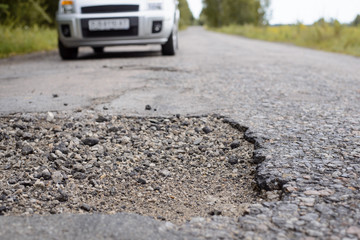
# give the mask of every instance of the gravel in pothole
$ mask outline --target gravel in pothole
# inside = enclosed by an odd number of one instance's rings
[[[233,217],[241,215],[246,208],[247,204],[259,201],[259,196],[254,179],[255,165],[251,164],[253,145],[243,139],[243,133],[224,122],[222,118],[217,116],[197,117],[143,118],[112,116],[100,116],[93,114],[74,115],[62,113],[57,115],[49,114],[18,114],[0,118],[0,215],[20,215],[74,213],[103,213],[130,212],[150,216],[158,219],[181,223],[198,216],[205,217],[212,215],[219,215]]]

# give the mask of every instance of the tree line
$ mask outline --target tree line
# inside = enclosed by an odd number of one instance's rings
[[[58,6],[59,0],[0,0],[0,24],[12,27],[23,26],[28,26],[30,27],[35,25],[40,26],[49,26],[51,27],[55,26],[55,16]],[[187,0],[179,0],[179,7],[181,14],[180,25],[183,26],[191,25],[193,23],[194,19],[188,5]]]
[[[249,24],[262,25],[267,23],[267,11],[270,4],[269,0],[203,0],[204,10],[203,8],[202,17],[203,21],[208,25],[212,27],[219,27],[228,25],[233,24],[243,25],[244,24]]]

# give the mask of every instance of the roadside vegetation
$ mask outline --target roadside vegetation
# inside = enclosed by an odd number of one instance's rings
[[[300,23],[296,25],[286,26],[265,26],[243,25],[230,25],[215,29],[215,30],[223,33],[239,35],[251,38],[269,41],[295,44],[296,45],[321,50],[347,54],[356,56],[360,56],[360,26],[341,25],[338,21],[326,22],[322,20],[310,26],[307,26]]]
[[[57,48],[57,35],[55,27],[55,15],[58,5],[58,0],[4,0],[0,0],[0,58],[3,58],[19,54],[23,54],[37,51],[52,50]],[[181,12],[180,29],[184,29],[189,25],[193,24],[194,19],[186,0],[179,0],[179,7]]]
[[[39,27],[35,26],[30,28],[22,27],[11,28],[4,26],[0,26],[0,30],[1,34],[0,41],[0,58],[8,57],[13,55],[29,53],[37,51],[51,50],[56,48],[57,44],[57,34],[55,30],[51,28]]]
[[[250,38],[276,42],[291,43],[299,46],[328,51],[348,54],[356,56],[360,56],[360,15],[357,16],[351,24],[346,25],[341,23],[336,20],[326,21],[322,18],[310,26],[299,23],[295,25],[273,26],[269,26],[268,21],[268,9],[270,4],[270,0],[204,0],[204,9],[200,18],[200,22],[206,25],[208,29],[224,33],[244,36]]]
[[[37,51],[50,50],[55,49],[57,45],[57,38],[54,19],[58,1],[56,0],[29,0],[25,1],[21,0],[0,0],[0,58]]]

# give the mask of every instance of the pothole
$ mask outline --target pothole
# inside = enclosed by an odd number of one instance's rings
[[[236,217],[244,213],[247,205],[259,201],[259,195],[254,179],[256,165],[250,164],[254,146],[244,139],[244,133],[232,127],[221,117],[216,116],[196,117],[144,118],[85,115],[75,117],[70,115],[58,115],[54,118],[51,114],[27,114],[0,118],[0,215],[19,215],[77,213],[102,213],[131,212],[177,223],[182,223],[194,217],[206,217],[213,215]]]

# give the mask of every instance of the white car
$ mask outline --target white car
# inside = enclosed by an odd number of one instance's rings
[[[95,53],[99,53],[103,52],[105,46],[160,44],[162,47],[162,55],[175,55],[178,45],[178,26],[180,14],[178,7],[178,0],[59,0],[59,7],[56,18],[58,28],[59,42],[58,44],[60,56],[64,59],[75,59],[78,54],[78,48],[84,46],[89,46],[93,48]]]

